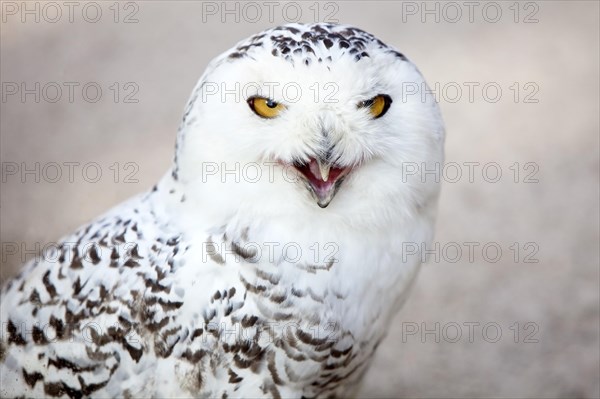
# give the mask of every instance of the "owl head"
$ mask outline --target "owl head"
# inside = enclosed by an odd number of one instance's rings
[[[299,215],[317,220],[340,221],[359,223],[366,220],[384,223],[395,220],[395,216],[413,214],[437,196],[438,182],[431,177],[428,182],[419,171],[433,169],[442,162],[444,134],[443,123],[435,99],[426,95],[427,87],[419,71],[405,56],[368,33],[350,26],[327,24],[290,24],[259,33],[241,42],[211,62],[195,88],[186,109],[178,137],[175,161],[171,176],[185,188],[188,201],[195,201],[197,206],[210,207],[223,214],[243,213],[255,215],[263,213],[281,217]]]

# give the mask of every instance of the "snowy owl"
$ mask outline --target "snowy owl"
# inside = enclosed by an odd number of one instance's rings
[[[403,244],[430,242],[440,186],[434,179],[423,179],[421,173],[407,173],[406,164],[431,170],[443,160],[444,126],[434,98],[404,95],[403,86],[408,82],[426,86],[417,68],[402,54],[365,31],[349,26],[328,24],[289,24],[256,34],[211,61],[192,93],[179,128],[173,166],[151,190],[118,206],[91,222],[30,263],[1,289],[1,397],[345,397],[353,394],[418,272],[421,256],[405,256]]]

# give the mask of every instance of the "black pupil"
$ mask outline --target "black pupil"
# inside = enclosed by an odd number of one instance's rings
[[[271,100],[267,100],[266,105],[270,108],[274,108],[278,105],[277,104],[275,101]]]
[[[374,100],[376,99],[371,99],[369,100],[363,101],[363,107],[370,107],[374,104]]]

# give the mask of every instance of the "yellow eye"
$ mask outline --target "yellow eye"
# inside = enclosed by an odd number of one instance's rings
[[[261,97],[252,97],[248,99],[248,103],[250,107],[255,113],[261,117],[266,118],[274,118],[278,116],[285,108],[285,106],[270,99]]]
[[[361,108],[368,108],[370,113],[374,119],[381,117],[387,112],[393,100],[387,95],[378,95],[371,99],[361,102],[358,107]]]

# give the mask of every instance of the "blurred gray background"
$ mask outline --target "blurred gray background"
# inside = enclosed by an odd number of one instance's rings
[[[176,131],[188,95],[210,59],[252,33],[295,19],[298,5],[304,22],[328,19],[359,26],[399,49],[416,63],[433,88],[439,83],[440,103],[447,125],[447,161],[462,165],[463,179],[444,183],[435,240],[449,251],[424,265],[412,295],[382,345],[360,393],[366,397],[599,397],[599,2],[588,1],[498,2],[502,17],[495,23],[497,7],[477,2],[470,22],[468,8],[460,1],[462,17],[442,3],[372,1],[278,4],[271,20],[266,6],[258,19],[255,11],[238,4],[238,16],[207,13],[223,3],[149,1],[132,3],[97,2],[103,13],[98,23],[87,22],[82,14],[85,3],[77,3],[71,22],[65,5],[57,23],[55,10],[39,8],[39,23],[19,9],[24,2],[2,2],[0,69],[3,96],[0,115],[2,178],[0,202],[2,254],[1,280],[12,277],[32,251],[54,241],[128,197],[151,187],[170,165]],[[481,167],[492,162],[499,164],[503,176],[496,184],[484,180]],[[102,98],[96,102],[86,101],[81,89],[89,81],[102,87]],[[97,183],[86,181],[81,172],[92,161],[101,166],[102,175]],[[493,102],[481,90],[489,82],[503,90],[499,101]],[[21,100],[21,83],[32,89],[40,81],[40,102],[31,94]],[[485,258],[481,248],[488,242],[503,250],[497,263],[493,247]],[[471,183],[464,162],[480,162]],[[480,242],[471,261],[465,242]],[[424,6],[439,10],[437,23],[434,15],[421,15]],[[62,97],[52,104],[56,94],[50,81],[62,87]],[[66,82],[78,82],[71,103]],[[71,183],[66,162],[77,162]],[[478,83],[470,100],[465,82]],[[23,168],[32,169],[39,163],[39,183],[35,172],[23,175]],[[453,263],[456,244],[464,250],[461,258]],[[87,20],[95,19],[95,8],[85,10]],[[54,163],[60,164],[62,176],[56,180]],[[86,180],[95,177],[93,165],[87,169]],[[462,96],[456,100],[455,85],[462,87]],[[523,182],[531,171],[536,182]],[[424,334],[424,329],[435,330],[437,322],[439,333]],[[137,103],[123,102],[128,93]],[[475,322],[471,341],[468,325]],[[454,342],[458,324],[462,335]],[[515,161],[521,174],[515,180]]]

